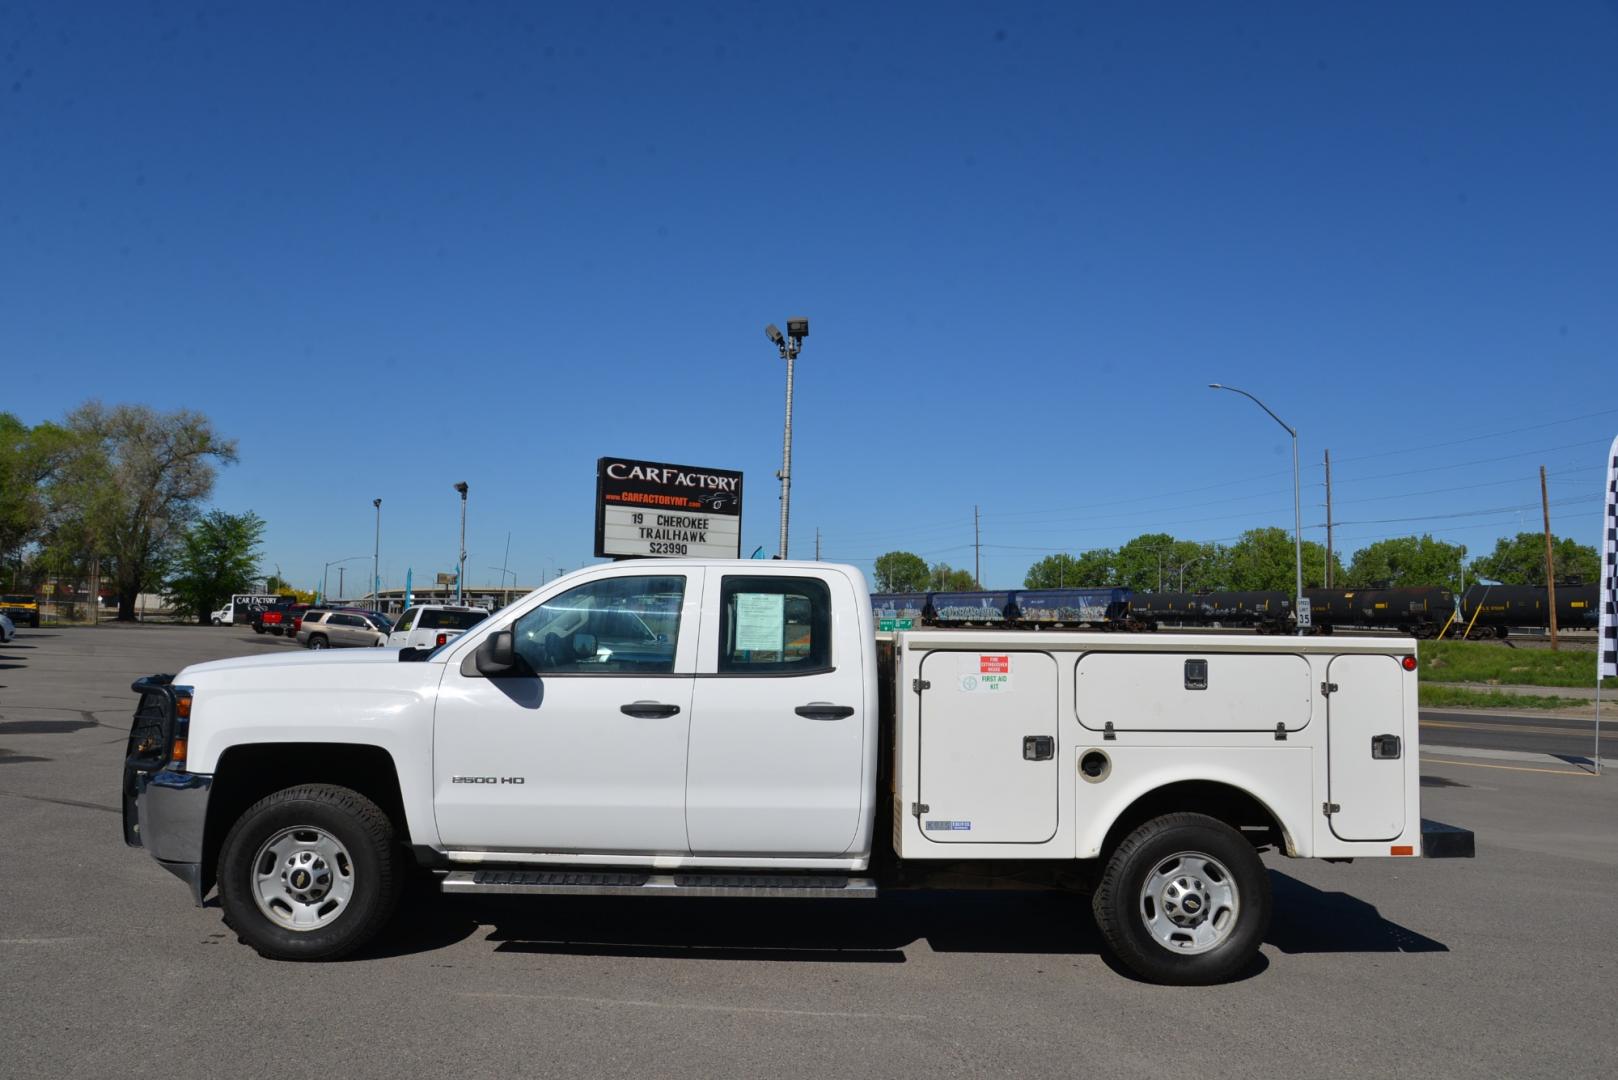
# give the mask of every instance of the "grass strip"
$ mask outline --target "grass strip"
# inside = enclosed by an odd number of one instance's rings
[[[1514,649],[1498,643],[1474,642],[1424,641],[1418,647],[1420,679],[1425,683],[1467,682],[1556,687],[1589,687],[1594,685],[1596,669],[1595,651],[1554,651],[1547,649]],[[1618,689],[1618,681],[1610,678],[1604,681],[1604,687]]]
[[[1588,700],[1557,695],[1517,694],[1500,691],[1482,691],[1458,687],[1429,684],[1418,685],[1418,699],[1420,706],[1432,708],[1451,707],[1501,709],[1527,709],[1542,710],[1571,708],[1592,705]]]

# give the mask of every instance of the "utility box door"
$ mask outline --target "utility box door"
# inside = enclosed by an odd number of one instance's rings
[[[1278,725],[1290,733],[1305,728],[1311,717],[1313,695],[1309,663],[1303,656],[1288,653],[1156,652],[1095,651],[1080,656],[1075,668],[1075,705],[1079,722],[1088,730],[1103,731],[1110,722],[1116,731],[1274,731]]]
[[[920,692],[919,802],[928,808],[918,816],[923,836],[938,843],[1041,843],[1052,838],[1057,830],[1059,786],[1058,717],[1058,670],[1055,658],[1044,652],[934,651],[922,658],[920,677],[931,685]]]
[[[1329,816],[1331,831],[1338,839],[1356,841],[1390,840],[1398,837],[1404,828],[1406,754],[1416,750],[1404,743],[1404,674],[1398,657],[1371,655],[1345,655],[1332,658],[1327,669],[1327,680],[1336,686],[1328,695],[1329,763],[1329,802],[1337,805]],[[1386,738],[1399,739],[1398,757],[1376,756],[1392,752]]]

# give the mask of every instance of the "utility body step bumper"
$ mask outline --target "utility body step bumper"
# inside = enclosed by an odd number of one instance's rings
[[[645,896],[698,898],[725,897],[845,899],[868,899],[877,897],[877,887],[872,879],[824,875],[774,875],[682,873],[664,874],[637,871],[483,870],[450,872],[441,884],[444,893]]]

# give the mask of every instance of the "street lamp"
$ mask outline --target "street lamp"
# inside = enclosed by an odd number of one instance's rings
[[[1301,566],[1301,511],[1297,430],[1285,422],[1254,395],[1246,391],[1216,383],[1209,383],[1209,389],[1226,390],[1240,394],[1252,400],[1283,428],[1292,437],[1293,451],[1295,529],[1295,593],[1294,608],[1297,633],[1303,634],[1305,627],[1301,619],[1304,601]]]
[[[331,566],[344,564],[349,561],[363,560],[363,556],[354,556],[328,562],[324,564],[322,584],[322,602],[329,602],[329,570]],[[340,592],[342,591],[341,582],[341,571],[340,574]]]
[[[804,317],[788,318],[787,334],[783,335],[773,323],[766,326],[766,334],[769,340],[777,346],[780,357],[786,362],[786,383],[783,449],[783,465],[777,476],[781,483],[781,503],[779,557],[785,560],[788,556],[789,515],[791,468],[793,383],[795,360],[808,333],[808,320]]]
[[[459,494],[461,501],[461,520],[459,565],[456,582],[456,604],[461,605],[463,597],[466,555],[465,544],[465,535],[468,486],[466,481],[455,483],[454,488]]]
[[[377,612],[381,611],[380,602],[379,556],[380,540],[380,507],[382,503],[381,498],[377,498],[372,501],[376,511],[376,520],[375,541],[373,557],[373,610]]]

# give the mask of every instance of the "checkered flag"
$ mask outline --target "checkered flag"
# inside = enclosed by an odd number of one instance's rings
[[[1598,678],[1618,675],[1618,438],[1614,439],[1610,453],[1603,524],[1603,542],[1599,597],[1599,644],[1600,652]]]

